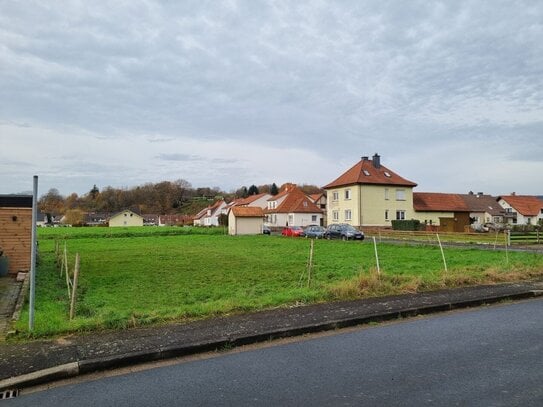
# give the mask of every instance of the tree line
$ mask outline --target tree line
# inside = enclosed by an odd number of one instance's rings
[[[193,215],[213,202],[221,198],[229,202],[237,198],[244,198],[250,195],[265,193],[275,195],[282,189],[275,184],[243,186],[232,192],[226,192],[217,187],[204,187],[194,188],[187,180],[179,179],[174,181],[164,181],[156,183],[148,183],[130,188],[116,188],[108,186],[100,190],[95,184],[87,193],[80,196],[76,193],[65,196],[61,195],[57,188],[51,188],[48,192],[41,196],[38,202],[39,209],[48,216],[50,221],[53,216],[65,215],[73,218],[71,223],[76,223],[83,213],[91,212],[102,213],[113,213],[129,208],[143,214],[174,214]],[[318,186],[305,184],[300,186],[307,194],[317,193],[322,191]]]

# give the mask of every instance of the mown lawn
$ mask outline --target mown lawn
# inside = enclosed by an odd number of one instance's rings
[[[160,232],[161,228],[121,229],[111,234],[111,229],[101,228],[75,229],[71,229],[63,231],[71,264],[77,251],[82,256],[76,317],[72,322],[68,318],[69,303],[65,282],[55,264],[54,249],[57,230],[41,230],[39,237],[41,262],[38,269],[34,336],[45,336],[77,331],[128,327],[167,321],[180,321],[274,307],[432,289],[469,284],[514,280],[543,275],[543,255],[529,253],[509,253],[507,262],[505,252],[453,248],[445,249],[449,272],[444,274],[440,249],[435,246],[416,247],[378,243],[381,275],[376,275],[373,243],[367,242],[316,241],[311,285],[307,286],[306,266],[311,242],[306,239],[260,236],[234,237],[211,233],[204,229],[194,229],[189,233]],[[26,311],[17,325],[21,337],[27,336],[28,316]]]

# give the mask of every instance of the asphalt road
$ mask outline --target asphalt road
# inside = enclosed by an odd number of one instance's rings
[[[365,406],[543,406],[543,298],[522,302],[440,315],[346,332],[334,335],[238,353],[225,354],[214,358],[178,364],[131,374],[71,385],[21,396],[11,400],[0,401],[2,406],[145,406],[239,406],[250,405],[293,406],[348,405]]]

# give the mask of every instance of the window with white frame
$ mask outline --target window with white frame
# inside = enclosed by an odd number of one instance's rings
[[[333,192],[332,196],[332,200],[334,201],[338,201],[339,199],[339,192],[335,191],[336,192]]]
[[[311,221],[314,222],[318,221],[317,220],[317,215],[312,215],[311,217]]]
[[[403,210],[397,210],[396,213],[396,220],[405,220],[405,211]]]
[[[345,200],[350,200],[351,198],[351,191],[350,189],[346,189],[344,192]]]
[[[385,210],[384,216],[386,221],[390,220],[389,219],[389,210],[387,210],[389,209]]]
[[[384,194],[385,200],[389,200],[389,188],[385,188],[384,190]]]
[[[345,218],[345,221],[350,221],[352,218],[352,214],[351,210],[347,209],[349,210],[345,210],[344,214]]]
[[[396,189],[396,200],[399,201],[404,201],[405,199],[405,190],[403,189]]]
[[[332,217],[334,221],[339,221],[339,211],[335,210],[337,211],[332,211]]]

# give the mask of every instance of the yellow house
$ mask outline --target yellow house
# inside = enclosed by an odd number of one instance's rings
[[[376,153],[371,160],[365,156],[357,163],[335,180],[323,187],[327,192],[327,224],[338,223],[346,223],[355,226],[368,226],[391,227],[391,220],[406,220],[414,218],[413,199],[413,188],[418,184],[403,178],[380,163],[380,156]]]
[[[139,226],[143,226],[144,221],[143,217],[136,213],[129,210],[124,210],[111,216],[109,220],[109,227],[124,227]]]

